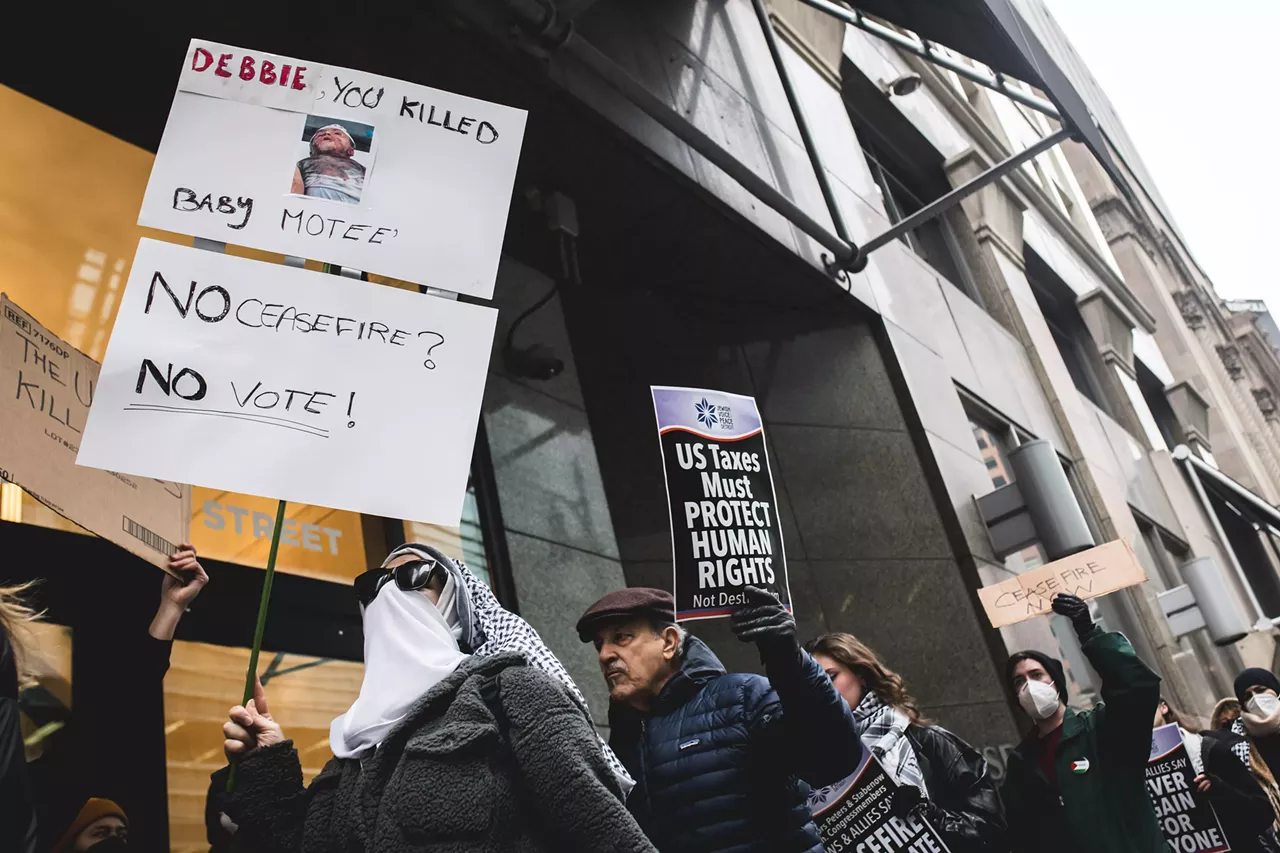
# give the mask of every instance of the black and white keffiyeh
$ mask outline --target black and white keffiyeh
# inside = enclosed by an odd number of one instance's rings
[[[905,713],[887,704],[873,691],[867,690],[853,713],[855,727],[865,747],[871,750],[892,780],[900,786],[909,785],[918,788],[923,798],[928,798],[928,791],[913,748],[905,733],[911,721]]]
[[[564,687],[594,728],[594,723],[584,696],[565,668],[542,640],[536,630],[521,617],[503,608],[487,585],[473,574],[461,560],[454,560],[435,548],[420,544],[408,544],[395,549],[387,559],[406,552],[412,552],[440,563],[458,583],[455,606],[462,633],[460,642],[476,656],[489,656],[512,651],[522,653],[530,664],[557,679]],[[609,746],[597,732],[597,737],[607,763],[619,781],[625,796],[634,786],[634,781]]]
[[[1245,729],[1243,719],[1237,717],[1231,724],[1230,730],[1241,739],[1233,744],[1231,748],[1234,754],[1247,766],[1249,766],[1250,760],[1250,749],[1247,733]]]

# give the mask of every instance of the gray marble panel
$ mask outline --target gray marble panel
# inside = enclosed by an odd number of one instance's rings
[[[933,352],[893,323],[887,323],[888,335],[911,394],[911,401],[925,428],[975,459],[980,457],[968,419],[950,372],[956,361]],[[968,364],[967,357],[962,356],[964,365]]]

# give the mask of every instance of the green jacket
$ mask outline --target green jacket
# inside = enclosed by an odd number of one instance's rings
[[[1146,788],[1145,771],[1150,752],[1152,724],[1160,696],[1160,677],[1139,659],[1129,642],[1119,633],[1107,633],[1096,627],[1081,640],[1084,653],[1101,678],[1102,702],[1083,714],[1067,709],[1055,758],[1059,790],[1055,792],[1038,765],[1036,734],[1034,730],[1009,757],[1001,792],[1006,808],[1011,846],[1018,853],[1169,853]],[[1073,772],[1072,763],[1088,761],[1085,772]]]

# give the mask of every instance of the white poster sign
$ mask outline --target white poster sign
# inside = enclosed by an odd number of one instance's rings
[[[491,299],[526,118],[524,111],[378,75],[196,40],[191,43],[141,208],[138,224],[288,255],[314,259],[453,291]]]
[[[142,239],[131,270],[77,458],[80,465],[376,515],[457,526],[460,519],[497,313],[494,309],[340,277]]]

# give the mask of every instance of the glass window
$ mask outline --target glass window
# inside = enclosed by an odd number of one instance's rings
[[[169,831],[172,851],[207,850],[204,811],[211,773],[225,765],[222,729],[229,709],[241,697],[250,650],[179,641],[174,642],[170,668],[164,683],[166,758],[169,798]],[[359,693],[364,667],[358,663],[262,651],[259,668],[273,718],[278,721],[299,752],[305,784],[310,782],[332,756],[329,746],[330,721],[346,711]]]

